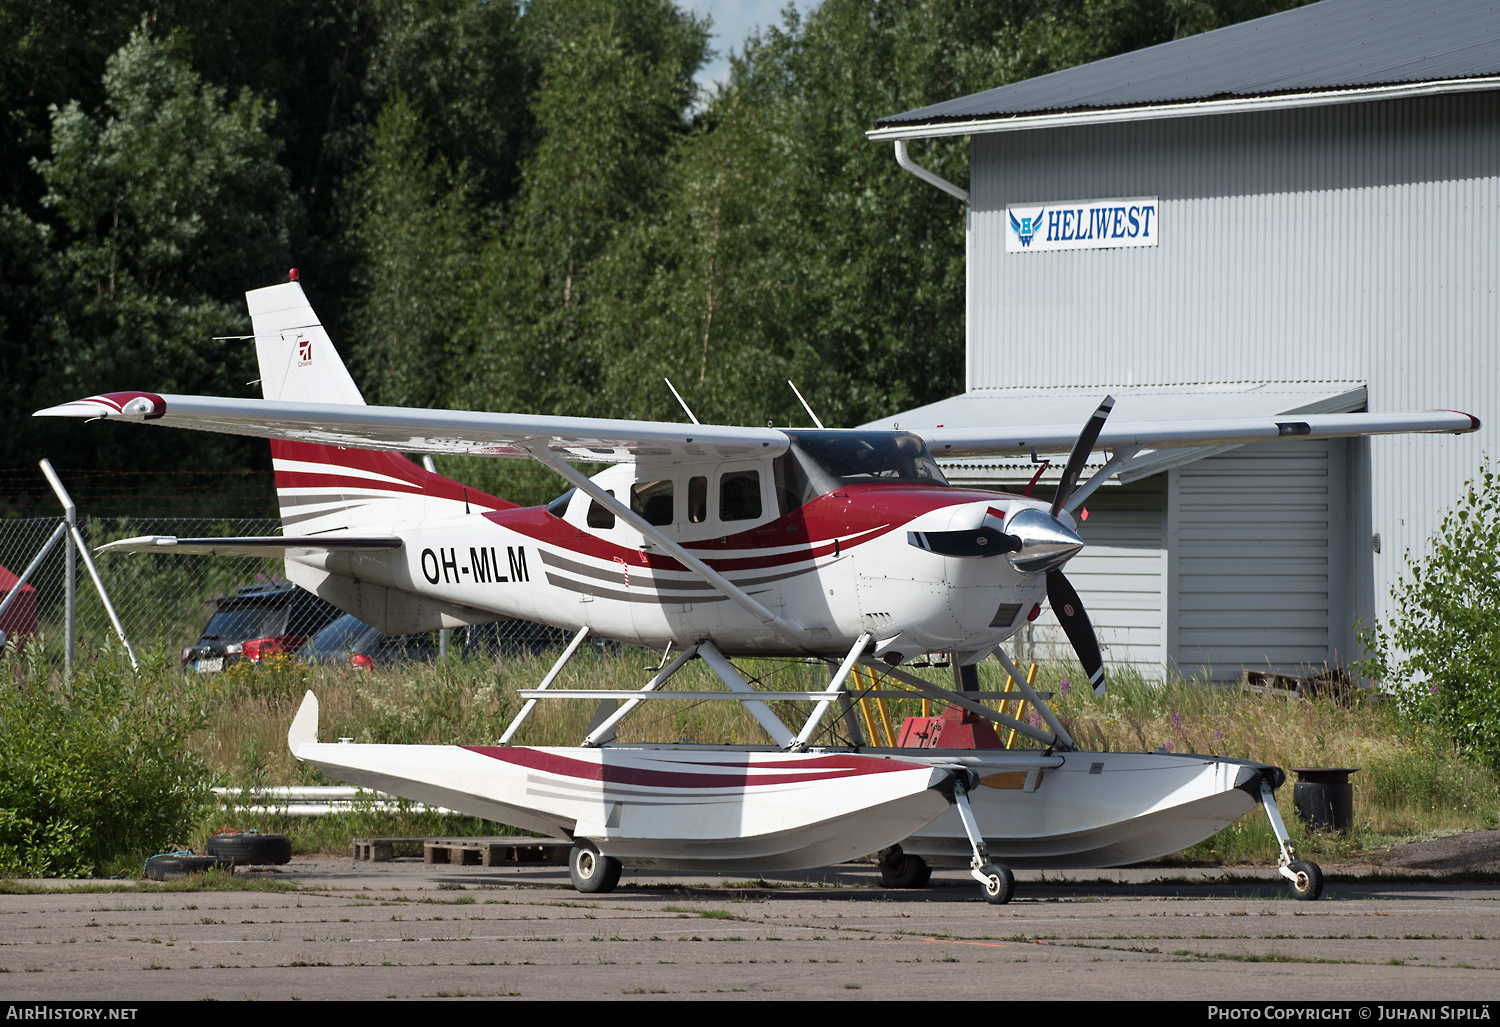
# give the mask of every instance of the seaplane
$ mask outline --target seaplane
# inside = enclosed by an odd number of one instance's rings
[[[1064,565],[1085,547],[1073,511],[1136,454],[1160,449],[1405,432],[1474,432],[1480,422],[1466,413],[1338,414],[1269,419],[1111,423],[1108,396],[1086,423],[1009,428],[788,429],[669,422],[367,406],[293,273],[290,281],[247,293],[263,399],[219,398],[122,390],[39,410],[38,416],[93,418],[269,438],[284,534],[234,538],[143,537],[110,543],[104,551],[283,556],[289,579],[389,634],[523,618],[571,630],[571,641],[494,744],[398,745],[319,741],[317,696],[308,691],[287,735],[292,752],[330,777],[572,841],[570,877],[584,893],[613,889],[624,867],[754,874],[819,867],[875,854],[888,887],[922,886],[934,867],[966,867],[993,904],[1013,896],[1013,867],[1105,867],[1139,862],[1192,845],[1261,805],[1280,844],[1279,870],[1300,898],[1318,897],[1322,871],[1296,854],[1273,797],[1286,775],[1274,766],[1210,755],[1083,751],[1003,647],[1048,602],[1097,694],[1107,687],[1101,647]],[[738,701],[766,734],[762,744],[623,743],[619,723],[647,702]],[[440,475],[411,458],[459,454],[537,460],[569,486],[545,506],[522,507]],[[939,457],[1068,453],[1052,500],[950,486]],[[589,636],[661,650],[660,666],[641,688],[550,688]],[[585,736],[575,747],[525,746],[514,741],[537,702],[569,700],[598,704]],[[916,695],[948,712],[908,722],[898,745],[860,728],[857,699]],[[778,657],[826,666],[827,686],[794,693],[751,684],[734,661]],[[724,690],[664,688],[692,660],[706,663]],[[997,659],[1015,689],[978,691],[976,665]],[[912,665],[951,667],[951,688],[915,673]],[[998,730],[1023,735],[1034,748],[996,748]],[[1107,454],[1101,469],[1079,481],[1094,451]],[[588,477],[574,463],[608,465]],[[1021,716],[1017,692],[1036,716]]]

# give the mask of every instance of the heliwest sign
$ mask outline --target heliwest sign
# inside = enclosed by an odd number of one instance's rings
[[[1042,204],[1011,205],[1007,207],[1008,227],[1006,235],[1006,250],[1011,253],[1126,247],[1154,247],[1158,245],[1159,205],[1156,196],[1118,199],[1101,199],[1081,201],[1060,201]]]

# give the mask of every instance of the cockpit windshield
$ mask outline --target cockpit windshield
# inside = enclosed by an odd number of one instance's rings
[[[832,487],[866,483],[898,483],[948,485],[944,475],[919,436],[906,432],[797,431],[787,432],[792,441],[792,447],[832,481]]]

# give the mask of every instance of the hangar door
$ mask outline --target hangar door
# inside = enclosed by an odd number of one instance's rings
[[[1238,680],[1245,668],[1300,674],[1317,673],[1340,656],[1332,651],[1330,626],[1350,610],[1343,561],[1346,444],[1325,440],[1243,447],[1170,471],[1167,511],[1169,577],[1168,650],[1185,676],[1219,680]]]

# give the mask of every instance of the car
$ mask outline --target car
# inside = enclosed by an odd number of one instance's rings
[[[280,581],[240,588],[233,594],[216,600],[217,609],[196,643],[181,650],[181,660],[184,666],[198,673],[222,671],[242,661],[258,662],[275,652],[295,653],[312,635],[342,614],[333,605],[290,582]]]
[[[433,661],[441,653],[438,632],[432,631],[400,635],[386,635],[352,615],[347,614],[330,623],[310,639],[297,654],[305,662],[344,665],[365,669],[394,662]],[[471,657],[494,659],[525,654],[533,655],[566,645],[571,633],[534,622],[519,620],[504,620],[452,629],[451,642],[455,652]]]
[[[431,631],[400,635],[386,635],[350,614],[344,614],[326,625],[309,639],[298,652],[298,658],[306,662],[346,665],[361,669],[372,669],[377,665],[407,661],[431,661],[437,658],[440,646],[437,632]]]

